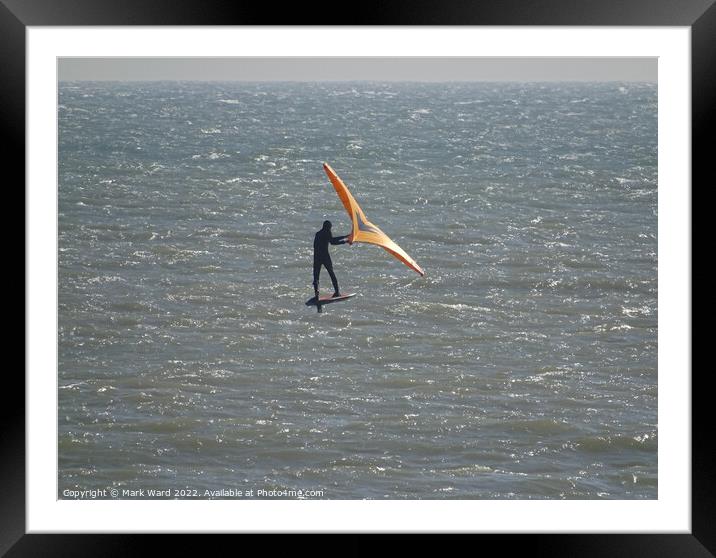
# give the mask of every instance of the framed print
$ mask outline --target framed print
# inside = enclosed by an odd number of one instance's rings
[[[88,534],[109,533],[133,546],[131,533],[488,533],[540,535],[529,542],[552,553],[600,555],[620,549],[707,556],[714,549],[712,459],[707,445],[703,379],[691,374],[691,176],[704,165],[714,85],[714,8],[705,2],[645,9],[635,3],[576,12],[558,2],[525,13],[508,4],[490,8],[412,4],[348,21],[308,21],[302,14],[232,13],[190,2],[151,7],[89,3],[5,2],[1,15],[6,57],[4,118],[8,149],[26,183],[26,400],[4,427],[9,461],[3,549],[16,556],[46,552],[59,532],[67,549],[94,544]]]

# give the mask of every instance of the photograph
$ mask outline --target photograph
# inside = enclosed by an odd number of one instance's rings
[[[57,499],[62,500],[653,500],[659,499],[658,342],[659,79],[657,57],[65,57],[57,57]]]
[[[6,157],[25,185],[25,378],[8,376],[9,411],[3,429],[4,479],[0,556],[153,554],[143,534],[345,534],[345,555],[365,555],[370,534],[497,534],[502,542],[552,556],[713,556],[713,464],[703,375],[692,364],[692,185],[703,181],[713,117],[716,11],[712,0],[616,4],[393,4],[346,17],[327,9],[276,14],[261,7],[184,1],[165,3],[3,0],[0,8]],[[207,552],[182,536],[181,553]]]

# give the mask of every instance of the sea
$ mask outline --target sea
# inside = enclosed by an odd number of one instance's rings
[[[657,349],[657,84],[624,82],[319,82],[62,82],[58,85],[58,499],[74,499],[89,491],[102,498],[401,500],[638,500],[658,498]],[[313,236],[328,218],[336,235],[350,234],[351,222],[321,166],[326,161],[336,170],[366,214],[426,271],[423,278],[378,246],[357,243],[330,247],[341,291],[358,295],[318,311],[304,304],[312,295]],[[333,293],[326,271],[321,272],[321,294]]]

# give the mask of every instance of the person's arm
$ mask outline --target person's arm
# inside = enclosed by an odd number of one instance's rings
[[[343,236],[335,237],[331,237],[330,242],[332,245],[345,244],[347,239],[349,235],[345,235]]]

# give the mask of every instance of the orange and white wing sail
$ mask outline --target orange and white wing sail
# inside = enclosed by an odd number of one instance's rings
[[[352,221],[352,230],[348,238],[348,243],[360,242],[378,245],[411,268],[422,276],[425,274],[422,268],[399,246],[393,241],[379,228],[368,220],[360,207],[342,180],[328,164],[324,162],[323,167]]]

